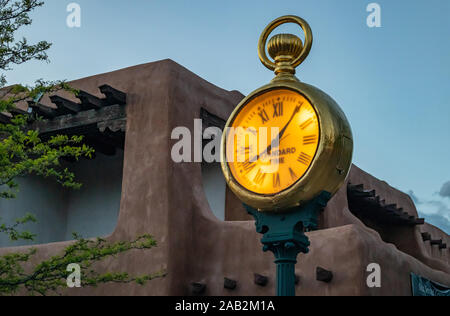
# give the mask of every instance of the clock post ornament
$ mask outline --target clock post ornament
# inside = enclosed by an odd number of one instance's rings
[[[353,140],[350,126],[344,114],[336,102],[329,96],[317,88],[299,81],[295,75],[295,68],[305,60],[311,49],[313,39],[311,29],[307,22],[299,17],[290,15],[281,17],[271,22],[264,30],[259,40],[258,49],[259,57],[264,66],[275,72],[275,78],[268,84],[256,90],[243,99],[233,112],[226,124],[221,146],[221,162],[224,175],[229,187],[244,204],[248,212],[255,218],[257,232],[263,234],[262,242],[264,251],[274,252],[277,269],[277,296],[295,296],[295,267],[298,253],[308,253],[310,242],[304,232],[316,229],[319,211],[323,209],[329,200],[343,184],[350,168],[353,148]],[[269,36],[273,30],[284,23],[296,23],[302,28],[305,35],[304,45],[300,38],[291,34],[276,34],[267,42]],[[268,52],[273,61],[268,58],[266,52],[266,42]]]

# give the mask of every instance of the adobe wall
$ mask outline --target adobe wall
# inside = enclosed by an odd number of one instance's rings
[[[97,86],[108,84],[128,94],[127,124],[120,212],[117,226],[113,234],[106,238],[111,241],[130,240],[143,233],[152,233],[158,242],[158,247],[148,251],[132,251],[112,260],[106,260],[97,266],[98,271],[126,271],[132,274],[151,273],[164,268],[168,273],[166,277],[152,281],[144,286],[134,284],[104,285],[95,288],[67,289],[64,294],[80,295],[191,295],[191,282],[201,282],[207,284],[206,295],[273,295],[275,291],[275,267],[272,254],[261,252],[260,236],[256,233],[253,221],[220,222],[211,212],[203,188],[200,163],[173,163],[170,157],[171,140],[170,133],[175,126],[188,126],[192,131],[194,118],[198,118],[202,107],[219,117],[226,118],[242,97],[241,93],[225,91],[207,82],[169,59],[78,80],[71,84],[97,96]],[[412,272],[450,286],[450,276],[447,265],[418,251],[423,257],[419,260],[382,241],[378,233],[364,226],[348,209],[346,190],[344,186],[330,202],[321,217],[321,224],[324,229],[308,233],[311,243],[311,253],[299,256],[296,270],[301,279],[296,291],[298,295],[411,295],[409,273]],[[370,184],[397,202],[413,207],[412,202],[386,185],[354,167],[349,176],[350,182]],[[380,264],[382,271],[382,288],[370,290],[366,285],[367,265],[373,262]],[[39,245],[36,260],[56,253],[69,243]],[[318,265],[335,273],[331,284],[315,281],[315,270]],[[269,284],[264,288],[253,283],[254,273],[269,276]],[[223,277],[235,279],[239,286],[233,291],[223,289]],[[19,248],[0,249],[0,254],[27,249]]]

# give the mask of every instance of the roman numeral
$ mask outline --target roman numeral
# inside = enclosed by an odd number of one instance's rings
[[[305,165],[309,165],[310,161],[311,161],[312,157],[307,154],[303,152],[302,152],[299,156],[297,160],[298,161],[303,164]]]
[[[240,154],[247,155],[250,153],[251,146],[247,146],[249,147],[240,147],[239,152]]]
[[[273,187],[280,187],[280,177],[279,173],[274,174],[276,173],[274,173],[273,176]]]
[[[306,129],[309,125],[313,123],[314,120],[312,119],[314,118],[310,118],[304,122],[300,125],[300,127],[302,130]]]
[[[278,102],[280,103],[274,103],[273,106],[274,109],[273,118],[278,117],[283,115],[283,102]]]
[[[241,163],[240,161],[238,164],[238,166],[247,174],[256,166],[255,162],[250,162],[249,160],[245,160],[247,161]]]
[[[260,116],[262,120],[262,124],[265,124],[269,119],[269,118],[265,110],[263,110],[259,112],[258,115]]]
[[[267,173],[263,173],[262,174],[261,169],[259,169],[256,175],[253,180],[253,182],[255,182],[257,184],[261,185],[264,181],[266,174]]]
[[[317,140],[317,135],[307,135],[309,136],[304,136],[303,139],[303,145],[305,145],[314,144]]]
[[[294,171],[290,168],[289,169],[289,170],[292,180],[297,180],[297,176]]]

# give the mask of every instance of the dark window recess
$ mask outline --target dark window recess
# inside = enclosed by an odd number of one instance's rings
[[[200,114],[200,118],[202,121],[202,133],[204,133],[205,129],[209,128],[210,127],[216,127],[223,131],[224,127],[225,127],[226,121],[219,117],[209,112],[203,108],[201,108]],[[202,148],[204,149],[205,146],[215,138],[209,139],[203,139],[202,137]],[[212,152],[212,154],[217,154],[214,152]]]

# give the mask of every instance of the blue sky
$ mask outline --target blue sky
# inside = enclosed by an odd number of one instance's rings
[[[366,7],[373,0],[288,0],[282,1],[154,0],[150,1],[86,0],[71,1],[59,0],[47,0],[45,6],[33,14],[34,24],[23,33],[31,40],[48,40],[54,44],[49,53],[51,64],[32,62],[6,73],[9,82],[31,83],[37,78],[70,80],[166,58],[171,58],[205,79],[227,90],[238,90],[245,94],[270,81],[273,75],[260,64],[256,53],[257,41],[262,30],[273,19],[286,14],[299,15],[309,22],[314,34],[314,42],[310,57],[297,69],[299,79],[323,89],[340,104],[352,125],[355,141],[354,163],[368,172],[416,198],[421,214],[450,233],[450,196],[443,187],[450,179],[450,124],[450,94],[450,0],[380,0],[382,28],[368,28]],[[69,28],[66,24],[66,5],[76,1],[81,7],[81,28]],[[296,26],[280,27],[279,32],[298,32]]]

